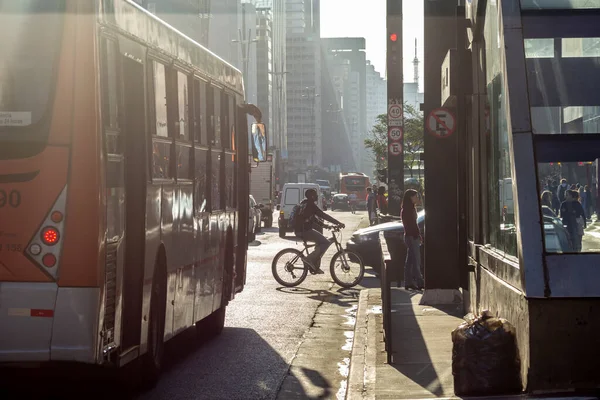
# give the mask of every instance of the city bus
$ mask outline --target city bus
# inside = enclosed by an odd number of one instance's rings
[[[367,193],[366,189],[371,186],[369,178],[366,174],[358,172],[349,172],[345,173],[340,173],[339,178],[339,193],[348,194],[355,193],[357,196],[357,207],[366,209],[366,197]]]
[[[0,364],[70,362],[121,367],[135,360],[141,361],[146,378],[155,381],[160,370],[165,342],[193,325],[202,333],[217,334],[223,329],[226,306],[244,287],[246,276],[247,229],[249,208],[248,113],[260,120],[260,109],[244,103],[244,86],[240,71],[129,0],[24,0],[0,2],[0,30],[3,38],[0,68]]]

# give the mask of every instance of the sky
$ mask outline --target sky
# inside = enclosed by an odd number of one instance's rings
[[[366,56],[380,73],[385,77],[386,53],[386,0],[321,0],[321,37],[364,37],[366,41]],[[423,89],[423,0],[403,0],[403,20],[404,82],[413,82],[414,70],[413,66],[415,38],[418,42],[418,56],[420,61],[419,72],[419,86]]]

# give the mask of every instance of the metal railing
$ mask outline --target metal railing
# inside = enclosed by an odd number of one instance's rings
[[[392,364],[392,337],[391,302],[391,281],[392,275],[390,270],[391,264],[391,258],[383,231],[379,232],[379,240],[381,251],[381,271],[380,276],[381,286],[382,308],[384,334],[385,350],[387,354],[387,360],[388,364]]]

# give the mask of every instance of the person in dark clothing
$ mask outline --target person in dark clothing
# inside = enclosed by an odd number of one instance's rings
[[[375,193],[369,186],[367,189],[367,195],[366,199],[368,216],[370,223],[370,225],[374,225],[376,222],[377,199]]]
[[[561,205],[560,214],[564,226],[565,226],[570,237],[572,249],[575,252],[581,252],[582,248],[582,237],[584,233],[583,231],[587,225],[584,211],[582,205],[578,200],[579,194],[577,190],[567,190],[566,193],[565,200]],[[582,222],[580,227],[578,221],[579,217]]]
[[[417,222],[417,214],[416,205],[418,201],[418,194],[414,189],[409,189],[405,191],[402,202],[401,217],[404,228],[404,239],[407,250],[404,275],[405,281],[405,289],[422,290],[424,286],[424,280],[420,270],[420,248],[422,241],[421,234]]]
[[[320,267],[321,257],[333,242],[317,231],[313,229],[313,222],[323,225],[320,220],[325,220],[344,229],[344,224],[325,213],[317,206],[318,196],[317,191],[313,189],[308,189],[305,194],[306,198],[301,203],[301,208],[299,213],[296,217],[295,228],[294,226],[295,235],[307,242],[316,242],[315,250],[307,256],[308,260],[318,269],[311,271],[316,274],[324,274]]]

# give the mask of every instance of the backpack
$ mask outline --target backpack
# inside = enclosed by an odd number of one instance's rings
[[[302,216],[304,209],[303,205],[302,204],[298,204],[293,207],[293,208],[290,214],[289,222],[288,226],[292,227],[295,230],[302,227],[302,225],[303,221]]]

